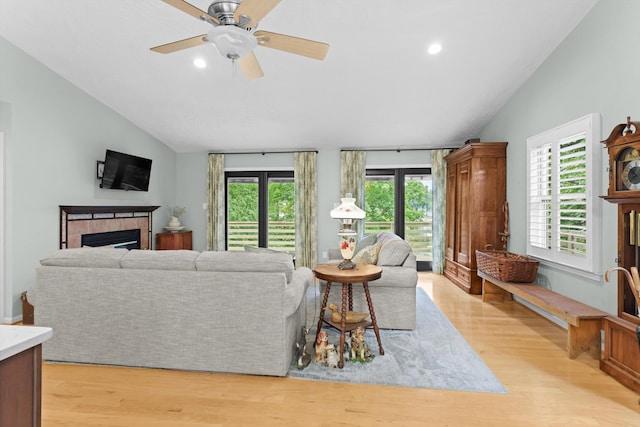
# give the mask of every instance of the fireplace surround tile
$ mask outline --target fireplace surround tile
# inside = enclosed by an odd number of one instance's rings
[[[160,206],[64,206],[60,205],[60,248],[81,248],[81,235],[88,234],[133,229],[137,228],[141,230],[140,249],[151,249],[152,213]]]

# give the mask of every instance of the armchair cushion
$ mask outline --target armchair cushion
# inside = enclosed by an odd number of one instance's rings
[[[384,266],[399,266],[403,264],[412,251],[410,245],[403,239],[393,233],[387,232],[378,233],[377,242],[381,245],[377,265]]]

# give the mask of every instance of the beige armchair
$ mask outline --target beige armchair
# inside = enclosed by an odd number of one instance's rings
[[[354,262],[360,262],[373,263],[382,267],[382,278],[369,283],[370,293],[376,316],[378,327],[386,329],[415,329],[416,319],[416,291],[417,281],[416,256],[407,242],[395,234],[388,232],[383,232],[376,235],[367,236],[358,243]],[[363,312],[368,312],[363,286],[353,286],[353,295],[354,311]],[[328,303],[334,303],[339,306],[341,302],[341,286],[332,286]],[[330,249],[328,253],[330,262],[339,262],[342,258],[339,249]],[[321,281],[321,295],[324,294],[326,282]]]

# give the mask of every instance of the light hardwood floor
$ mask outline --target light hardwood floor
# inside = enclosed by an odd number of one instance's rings
[[[597,361],[584,354],[574,360],[568,359],[565,349],[566,331],[515,302],[496,304],[482,303],[480,297],[467,295],[441,276],[420,272],[419,283],[462,334],[508,390],[508,394],[480,393],[319,382],[299,379],[109,367],[83,366],[45,363],[43,374],[42,427],[145,426],[166,427],[227,426],[426,426],[640,426],[639,396],[599,370]]]

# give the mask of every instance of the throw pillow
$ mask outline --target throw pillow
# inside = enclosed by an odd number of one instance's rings
[[[366,247],[359,251],[354,257],[352,261],[356,263],[377,264],[378,260],[378,256],[381,246],[380,244],[375,244]]]
[[[378,242],[377,241],[377,235],[373,234],[365,237],[357,243],[356,248],[356,253],[369,246],[373,245]]]

